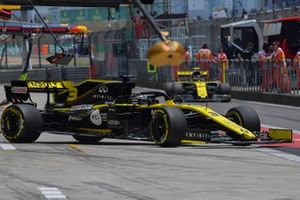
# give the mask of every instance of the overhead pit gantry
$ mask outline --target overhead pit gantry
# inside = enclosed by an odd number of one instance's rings
[[[183,47],[179,42],[175,41],[170,41],[162,32],[152,17],[144,7],[143,4],[152,4],[155,0],[83,0],[85,1],[79,0],[2,0],[0,4],[17,5],[25,5],[48,6],[55,6],[78,7],[113,7],[117,8],[122,4],[126,4],[130,6],[135,6],[139,8],[145,17],[149,22],[154,30],[161,40],[161,42],[156,43],[150,48],[149,48],[147,57],[150,63],[155,66],[178,65],[182,63],[183,61],[185,51]]]
[[[0,20],[0,35],[5,36],[11,35],[16,36],[23,36],[23,59],[22,63],[23,67],[23,71],[20,76],[20,79],[27,79],[27,73],[29,66],[29,61],[31,56],[32,48],[32,35],[39,34],[38,45],[39,50],[40,46],[39,42],[43,34],[49,34],[50,32],[56,34],[71,34],[75,36],[77,35],[81,35],[81,37],[88,32],[87,27],[79,25],[80,26],[71,26],[64,24],[50,24],[46,27],[42,24],[36,23],[32,23],[16,21],[6,21]],[[5,49],[7,52],[7,47],[4,47],[1,54],[0,63],[0,67]],[[39,52],[39,63],[41,66],[41,60],[40,49]],[[6,46],[6,41],[5,44]],[[56,63],[59,64],[61,63]]]
[[[118,7],[122,4],[131,4],[135,2],[132,0],[31,0],[34,5],[39,6],[56,6],[77,7]],[[21,5],[30,5],[30,3],[26,0],[1,0],[2,4]],[[141,0],[139,1],[143,4],[151,4],[155,1],[153,0]]]

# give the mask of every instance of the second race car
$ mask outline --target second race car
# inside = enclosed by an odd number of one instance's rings
[[[230,93],[231,89],[228,83],[222,83],[219,81],[211,81],[207,80],[208,72],[204,71],[179,71],[178,74],[179,82],[168,82],[164,84],[164,89],[170,97],[176,98],[180,97],[184,101],[190,102],[191,101],[214,101],[227,102],[231,101],[231,97]]]

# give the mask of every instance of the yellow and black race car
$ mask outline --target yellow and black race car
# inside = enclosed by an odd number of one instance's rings
[[[86,80],[76,85],[69,81],[12,81],[10,86],[5,86],[7,101],[11,103],[3,112],[1,118],[1,128],[3,136],[10,142],[21,143],[28,143],[36,141],[42,132],[71,135],[77,140],[84,143],[95,143],[106,137],[112,138],[150,140],[164,147],[174,147],[180,145],[183,140],[191,140],[213,142],[220,142],[220,140],[232,143],[244,144],[257,143],[263,136],[267,143],[274,142],[290,141],[292,137],[292,131],[279,131],[267,134],[260,132],[260,120],[255,110],[249,107],[236,107],[229,110],[224,116],[205,106],[199,105],[175,104],[165,92],[154,91],[133,93],[135,85],[130,76],[122,76],[123,81]],[[48,94],[44,109],[38,109],[36,105],[31,99],[30,94],[34,92],[42,92]]]
[[[164,89],[170,97],[177,98],[179,97],[188,102],[193,101],[214,101],[227,102],[231,101],[230,88],[229,83],[222,83],[219,81],[211,81],[207,80],[208,72],[206,71],[179,71],[178,74],[179,82],[168,82],[164,84]]]

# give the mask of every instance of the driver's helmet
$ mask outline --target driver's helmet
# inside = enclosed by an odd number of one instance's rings
[[[192,81],[196,81],[200,80],[200,77],[201,75],[199,71],[193,71],[191,75],[191,77]]]
[[[207,77],[208,75],[208,71],[201,71],[200,73],[201,77]]]

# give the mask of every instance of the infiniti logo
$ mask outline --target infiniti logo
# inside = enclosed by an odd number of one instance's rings
[[[98,93],[107,93],[108,91],[108,87],[104,86],[100,86],[102,87],[99,87],[98,91],[100,92]]]

